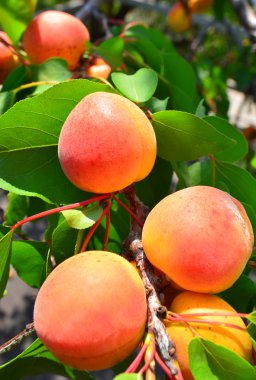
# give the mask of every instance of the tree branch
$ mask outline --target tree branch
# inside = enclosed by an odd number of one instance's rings
[[[4,353],[12,350],[19,344],[27,337],[31,335],[35,331],[34,327],[34,323],[33,322],[31,323],[26,325],[26,328],[8,341],[1,345],[0,348],[0,354],[2,354]]]
[[[237,15],[240,22],[244,27],[247,31],[251,38],[253,42],[256,42],[256,14],[252,7],[249,5],[247,0],[230,0],[230,2],[234,10]]]

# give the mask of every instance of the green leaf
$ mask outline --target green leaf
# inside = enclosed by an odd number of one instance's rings
[[[28,198],[26,196],[14,194],[15,193],[9,193],[8,196],[8,205],[5,212],[5,219],[4,224],[8,226],[12,226],[17,222],[23,219],[27,213],[28,212],[29,202]]]
[[[5,0],[0,3],[0,23],[4,30],[10,37],[14,44],[18,44],[17,43],[25,29],[28,23],[31,19],[34,13],[37,4],[37,0]]]
[[[166,110],[167,108],[169,98],[168,97],[162,100],[154,97],[150,98],[145,104],[146,109],[147,108],[153,113]]]
[[[197,117],[204,118],[206,115],[207,117],[206,111],[206,107],[204,106],[205,100],[206,99],[202,99],[199,103],[196,110],[195,114]]]
[[[219,294],[222,298],[228,302],[237,312],[244,313],[251,311],[254,304],[254,299],[256,296],[256,286],[252,280],[246,275],[242,274],[236,282],[230,288],[223,292]]]
[[[130,60],[141,67],[141,65],[145,66],[146,65],[154,70],[159,73],[160,73],[162,67],[163,61],[161,53],[157,47],[148,39],[142,38],[139,39],[134,41],[135,42],[130,42],[126,43],[125,50],[125,52],[128,52],[128,56],[129,60],[130,62]],[[140,57],[138,60],[138,54],[143,58],[143,62],[142,63]],[[129,51],[131,48],[134,52],[132,55]]]
[[[122,55],[124,47],[124,40],[121,38],[117,37],[113,37],[106,40],[104,41],[95,48],[96,53],[100,55],[112,68],[114,70],[116,70],[122,63]]]
[[[158,80],[157,74],[153,70],[144,68],[138,70],[135,74],[129,75],[122,73],[112,73],[111,76],[112,81],[121,93],[131,100],[138,103],[145,102],[151,98],[155,91],[157,86]]]
[[[66,220],[62,216],[58,225],[54,230],[52,236],[51,251],[58,265],[61,262],[74,254],[78,231],[74,229],[69,226]]]
[[[12,71],[11,72],[8,76],[3,85],[2,90],[3,91],[5,92],[13,90],[25,83],[27,82],[28,83],[32,81],[31,72],[30,66],[18,66],[17,68]]]
[[[248,153],[248,144],[245,138],[241,132],[236,128],[225,120],[218,117],[212,116],[207,116],[203,119],[213,126],[216,130],[230,138],[236,141],[234,145],[222,151],[215,154],[215,157],[219,160],[233,162],[240,160]]]
[[[11,263],[16,271],[19,277],[27,284],[31,287],[39,289],[46,277],[45,264],[46,263],[48,246],[46,242],[28,241],[14,241],[12,247],[12,252]]]
[[[190,368],[195,380],[221,380],[219,379],[228,380],[256,380],[256,369],[240,356],[229,350],[210,341],[198,338],[194,338],[190,343],[188,348],[189,354],[189,360]]]
[[[38,82],[48,82],[52,81],[61,82],[71,77],[71,73],[65,60],[58,58],[52,58],[39,65],[30,65],[31,72],[32,78],[31,76],[31,81]],[[53,86],[53,84],[46,84],[37,86],[33,92],[33,95],[36,95],[40,93]]]
[[[78,209],[68,210],[62,211],[62,213],[70,227],[76,229],[85,229],[91,227],[100,217],[103,211],[103,210],[102,206],[98,205],[94,205],[96,206],[87,207],[82,209]]]
[[[172,85],[179,88],[191,98],[193,99],[196,94],[196,77],[193,69],[191,65],[183,58],[179,54],[175,53],[163,54],[164,64],[164,70],[163,75],[170,83]]]
[[[63,173],[59,163],[57,151],[58,143],[58,137],[63,124],[69,113],[83,97],[93,92],[99,91],[114,92],[109,86],[82,79],[78,80],[71,80],[54,86],[36,97],[26,99],[17,103],[4,114],[0,117],[0,188],[23,195],[27,195],[39,197],[44,200],[51,203],[70,203],[85,199],[86,197],[85,193],[73,186]]]
[[[92,375],[85,371],[77,371],[69,367],[64,365],[57,360],[46,348],[38,338],[36,341],[31,344],[28,348],[19,355],[5,364],[0,367],[0,375],[1,379],[19,380],[26,376],[35,376],[41,374],[56,374],[72,380],[91,380],[95,379]]]
[[[247,318],[249,321],[255,325],[256,325],[256,311],[255,311],[250,314],[249,315]]]
[[[1,115],[5,112],[14,104],[15,100],[15,95],[14,91],[7,91],[5,92],[0,92],[0,115]]]
[[[0,298],[3,296],[9,276],[10,263],[11,257],[11,247],[12,243],[13,231],[10,231],[0,239]]]
[[[157,157],[155,164],[152,170],[148,176],[144,180],[140,181],[135,184],[137,193],[139,197],[147,206],[151,208],[155,206],[162,199],[170,193],[170,185],[173,172],[170,162],[164,160],[159,157]]]
[[[136,373],[123,373],[121,374],[120,374],[114,377],[113,380],[138,380],[142,379],[142,376],[140,374]]]
[[[218,152],[236,143],[231,139],[220,133],[208,123],[199,118],[194,115],[188,113],[177,111],[161,111],[152,115],[153,125],[156,133],[158,154],[161,158],[168,160],[190,160]]]

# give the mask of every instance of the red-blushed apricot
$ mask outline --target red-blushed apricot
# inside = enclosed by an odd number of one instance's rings
[[[211,6],[213,2],[213,0],[188,0],[188,6],[192,14],[193,13],[202,13],[207,11]]]
[[[86,71],[87,75],[91,76],[91,77],[107,79],[111,72],[111,70],[112,70],[110,65],[102,59],[98,57],[96,57],[92,64],[86,69]]]
[[[96,92],[86,96],[82,100],[71,112],[65,122],[60,134],[58,147],[60,163],[65,174],[74,185],[86,191],[97,193],[106,193],[120,190],[135,182],[144,178],[148,175],[154,164],[156,156],[156,139],[153,127],[141,109],[129,100],[119,95],[103,92]]]
[[[146,297],[144,287],[140,276],[131,264],[119,255],[110,252],[98,251],[87,251],[74,256],[66,260],[56,267],[46,280],[39,291],[35,302],[34,317],[35,328],[39,337],[50,351],[62,362],[75,368],[86,370],[98,370],[111,367],[129,356],[139,343],[144,333],[147,311]]]
[[[67,61],[70,70],[74,70],[78,65],[80,59],[86,48],[86,43],[90,38],[89,33],[85,25],[78,19],[72,15],[61,11],[49,10],[41,13],[33,20],[30,23],[24,33],[23,38],[23,46],[32,64],[40,64],[50,58],[56,57],[61,58]]]
[[[189,11],[185,9],[185,8],[182,3],[178,2],[173,5],[170,9],[167,16],[167,22],[170,27],[173,31],[177,33],[181,33],[189,29],[191,25],[191,15]]]
[[[19,62],[19,61],[16,55],[5,45],[0,40],[0,83],[2,84],[8,75],[14,68],[18,66]],[[6,33],[2,31],[0,31],[0,37],[9,44],[13,44],[12,43],[10,39]]]
[[[239,316],[224,315],[210,315],[208,316],[191,316],[190,318],[198,320],[199,322],[188,322],[191,327],[203,338],[211,341],[216,344],[221,345],[231,350],[245,359],[245,360],[250,361],[252,354],[252,344],[249,335],[246,330],[240,330],[223,324],[231,324],[245,329],[245,325],[243,321]],[[211,294],[205,294],[186,291],[178,295],[173,301],[170,307],[170,311],[179,314],[182,318],[182,314],[207,313],[222,313],[227,314],[236,312],[229,304],[219,297]],[[175,343],[177,360],[181,368],[184,380],[193,380],[194,378],[191,373],[189,367],[188,350],[188,346],[191,340],[198,335],[192,332],[188,325],[181,321],[167,321],[166,319],[165,323],[169,337]],[[209,323],[201,323],[200,320],[209,321]],[[214,324],[221,321],[222,325]]]
[[[149,214],[144,225],[142,235],[142,241],[145,252],[152,264],[161,270],[180,287],[186,290],[208,293],[217,293],[230,287],[240,276],[251,254],[254,240],[251,224],[241,203],[225,192],[209,186],[195,186],[178,191],[168,196],[158,203]]]

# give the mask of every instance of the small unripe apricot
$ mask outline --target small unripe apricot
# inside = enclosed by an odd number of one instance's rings
[[[241,203],[223,191],[209,186],[195,186],[178,191],[168,196],[158,203],[149,214],[144,225],[142,235],[142,241],[145,252],[151,263],[162,271],[182,289],[207,293],[217,293],[230,287],[240,276],[251,254],[254,240],[251,224]]]
[[[0,40],[0,84],[2,84],[8,75],[19,63],[17,56],[5,45]],[[2,31],[0,31],[0,37],[9,44],[11,44],[12,43],[10,39],[6,33]]]
[[[167,22],[170,27],[173,31],[177,33],[181,33],[189,29],[191,25],[191,16],[190,14],[180,2],[178,2],[173,5],[170,9],[167,16]]]
[[[198,320],[198,322],[188,322],[191,327],[203,338],[211,341],[216,344],[221,345],[231,350],[245,359],[245,360],[250,361],[252,353],[252,344],[249,335],[246,330],[241,330],[223,324],[231,324],[239,327],[245,329],[246,327],[242,319],[239,316],[227,315],[236,312],[230,305],[219,297],[213,295],[196,293],[187,291],[179,294],[173,301],[170,307],[171,312],[179,314],[180,318],[184,314],[206,313],[211,314],[218,313],[228,314],[226,315],[192,316],[182,317],[188,319]],[[166,321],[165,323],[169,337],[175,343],[177,360],[181,368],[184,380],[192,380],[194,379],[189,368],[188,350],[188,346],[190,342],[195,336],[187,324],[181,321]],[[200,320],[209,321],[209,323],[200,323]],[[222,324],[215,324],[220,321]]]
[[[208,10],[209,9],[213,2],[213,0],[188,0],[188,6],[192,14],[193,13],[202,13]]]
[[[110,252],[98,251],[89,251],[75,255],[58,265],[48,277],[40,289],[35,303],[34,316],[35,329],[39,337],[49,350],[63,363],[82,370],[97,370],[109,368],[129,356],[139,343],[144,333],[147,311],[146,297],[144,287],[140,276],[131,264],[119,255]]]
[[[120,190],[146,177],[152,169],[156,156],[156,139],[153,127],[141,109],[129,100],[119,95],[103,92],[96,92],[86,96],[82,100],[71,112],[65,122],[60,134],[58,147],[60,163],[65,174],[74,185],[86,191],[97,193],[106,193]]]
[[[74,70],[78,65],[79,60],[85,51],[86,47],[86,43],[90,38],[89,33],[85,25],[78,19],[72,15],[59,11],[51,10],[40,13],[35,19],[31,21],[24,33],[23,38],[23,44],[24,48],[27,53],[29,58],[32,63],[39,64],[50,58],[56,57],[61,58],[67,61],[70,70]]]
[[[107,79],[111,72],[111,66],[102,59],[98,57],[93,61],[93,62],[86,70],[87,75],[91,76],[91,77]]]

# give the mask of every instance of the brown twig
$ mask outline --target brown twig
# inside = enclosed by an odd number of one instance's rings
[[[0,354],[2,354],[12,350],[13,349],[19,344],[27,337],[31,335],[35,330],[34,327],[34,322],[27,324],[25,329],[9,340],[0,346]]]
[[[249,4],[247,0],[230,0],[230,2],[241,24],[245,28],[249,35],[253,44],[254,44],[254,49],[256,48],[255,43],[256,45],[256,14],[252,7]]]
[[[123,246],[123,252],[126,256],[130,255],[135,260],[147,294],[148,312],[148,320],[147,324],[148,330],[153,332],[156,342],[158,350],[164,362],[170,370],[173,375],[177,374],[178,370],[176,365],[174,356],[175,352],[175,348],[168,335],[164,324],[162,320],[166,317],[167,309],[161,305],[156,289],[160,287],[160,285],[163,281],[163,276],[155,272],[154,268],[149,262],[146,257],[142,246],[141,237],[142,228],[133,218],[131,221],[131,230],[129,235]],[[146,218],[148,213],[148,209],[138,198],[133,187],[129,187],[123,191],[130,204],[131,209],[137,216],[140,220],[144,221]]]

